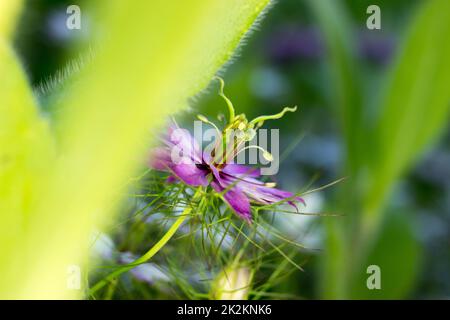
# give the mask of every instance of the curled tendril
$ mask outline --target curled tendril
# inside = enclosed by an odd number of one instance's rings
[[[272,115],[266,115],[260,116],[252,120],[249,124],[251,126],[261,127],[266,120],[281,119],[279,118],[283,117],[286,112],[294,112],[297,110],[297,106],[290,108],[289,107],[285,107],[282,111],[276,114]]]
[[[213,79],[217,79],[220,83],[220,87],[219,94],[225,101],[228,107],[229,111],[229,123],[233,123],[233,122],[235,118],[235,111],[234,107],[232,103],[226,96],[224,93],[224,88],[225,84],[223,79],[217,76]]]

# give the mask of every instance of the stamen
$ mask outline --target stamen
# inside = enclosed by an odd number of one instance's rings
[[[265,186],[271,188],[272,188],[276,187],[276,183],[272,182],[267,182],[269,183],[265,183]]]
[[[254,138],[256,134],[256,130],[255,130],[251,128],[247,130],[245,134],[245,139],[246,141],[250,141]]]

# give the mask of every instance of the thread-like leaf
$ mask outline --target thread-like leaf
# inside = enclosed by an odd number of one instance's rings
[[[66,287],[68,266],[83,261],[90,233],[95,224],[100,224],[112,218],[112,213],[129,178],[138,164],[145,161],[146,148],[154,138],[165,116],[185,107],[188,98],[205,88],[214,75],[230,58],[242,39],[268,4],[270,0],[234,0],[220,1],[198,0],[184,1],[180,0],[158,1],[112,1],[102,11],[106,21],[101,27],[104,37],[94,58],[87,68],[80,73],[65,96],[56,128],[58,140],[58,159],[50,165],[52,169],[47,178],[45,186],[38,191],[40,202],[28,220],[26,238],[19,241],[25,247],[23,259],[33,263],[22,268],[16,275],[12,275],[11,286],[5,286],[2,297],[29,298],[65,298],[79,296],[79,292]],[[1,265],[13,263],[8,257],[2,256]],[[12,283],[21,283],[19,288]]]

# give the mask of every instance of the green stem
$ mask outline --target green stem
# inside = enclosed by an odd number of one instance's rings
[[[181,215],[177,218],[175,222],[159,241],[143,255],[131,263],[121,267],[117,269],[95,284],[88,292],[88,296],[95,294],[95,293],[120,275],[149,260],[164,247],[164,246],[172,237],[190,214],[192,210],[191,206],[185,209]],[[200,187],[193,197],[193,199],[197,198],[201,190]]]

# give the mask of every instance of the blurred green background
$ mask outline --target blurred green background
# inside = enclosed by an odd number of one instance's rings
[[[339,217],[287,217],[279,226],[285,233],[320,251],[300,253],[308,259],[304,272],[294,272],[274,289],[304,298],[450,298],[450,181],[449,78],[450,72],[448,58],[449,12],[447,2],[419,1],[402,0],[386,1],[323,1],[279,0],[223,74],[227,84],[226,91],[239,112],[245,112],[248,118],[277,111],[284,106],[299,105],[299,111],[271,124],[280,129],[282,149],[290,151],[283,158],[277,180],[284,189],[299,190],[313,180],[316,187],[344,177],[345,181],[307,197],[307,211],[336,213]],[[14,42],[35,88],[63,67],[73,55],[73,45],[90,46],[89,13],[83,15],[83,29],[70,31],[65,27],[67,6],[78,1],[28,1]],[[211,86],[209,91],[192,100],[192,113],[185,115],[189,120],[199,111],[212,117],[226,109],[216,93],[216,87]],[[366,286],[368,265],[380,265],[382,290],[368,290]],[[381,30],[368,30],[366,9],[372,3],[381,7]]]

